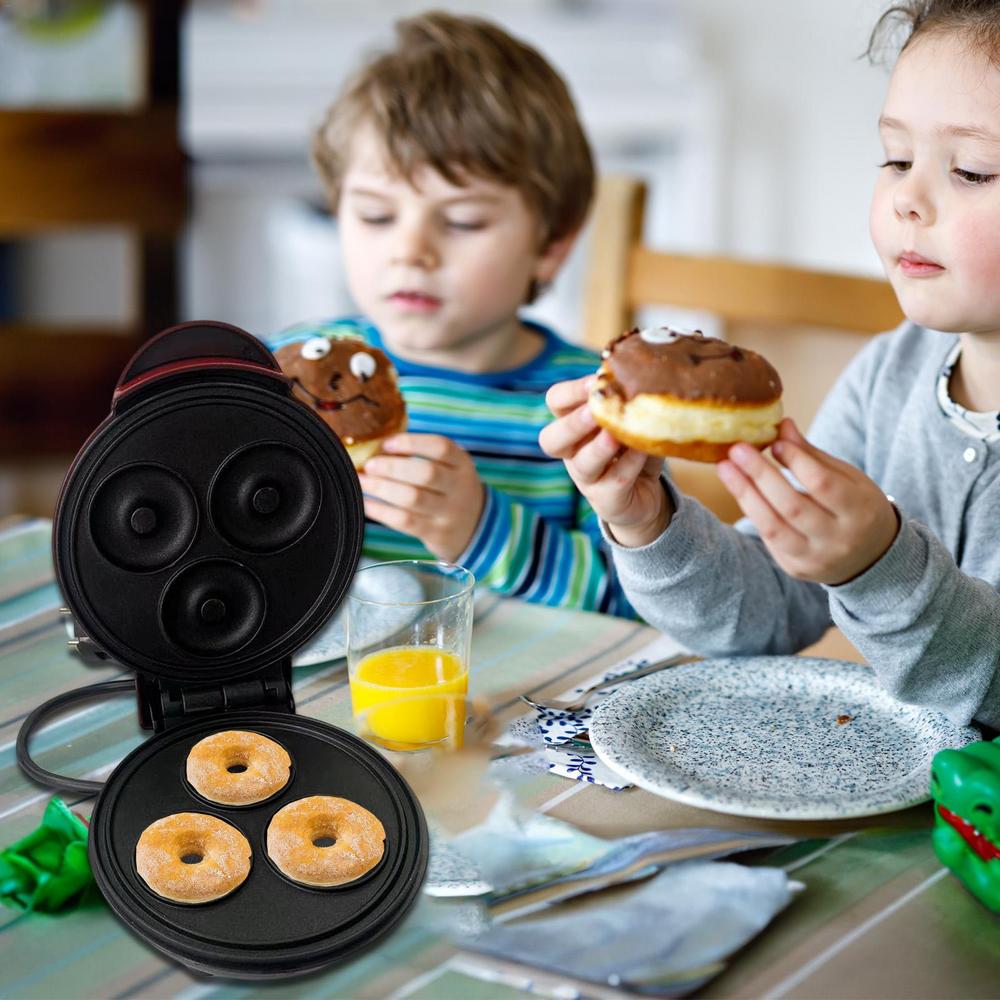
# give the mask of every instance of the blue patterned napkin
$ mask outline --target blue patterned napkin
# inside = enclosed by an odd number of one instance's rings
[[[620,791],[634,786],[610,768],[591,750],[577,748],[571,750],[551,749],[546,751],[549,770],[558,775],[593,784],[599,784],[613,791]]]
[[[549,771],[565,777],[602,785],[616,791],[633,786],[603,763],[589,747],[573,742],[574,738],[588,730],[594,707],[619,688],[610,687],[593,695],[585,708],[575,713],[532,710],[532,714],[522,717],[514,722],[508,731],[513,737],[544,749]],[[668,636],[659,636],[648,645],[629,657],[589,678],[574,688],[561,693],[558,697],[570,697],[595,683],[638,668],[652,662],[686,651],[684,647]]]

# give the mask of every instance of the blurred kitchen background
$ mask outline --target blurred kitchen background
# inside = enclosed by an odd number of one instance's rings
[[[389,41],[393,20],[434,6],[492,17],[541,49],[569,80],[603,171],[642,175],[652,188],[645,240],[661,248],[742,256],[873,275],[880,271],[867,235],[867,204],[879,156],[875,124],[887,75],[860,57],[883,0],[513,0],[427,3],[414,0],[130,0],[0,0],[0,518],[14,513],[50,515],[65,468],[86,436],[108,410],[116,376],[138,342],[175,321],[205,318],[225,320],[262,336],[303,319],[351,310],[340,272],[337,233],[307,159],[308,136],[343,79],[364,54]],[[532,310],[571,339],[578,339],[585,238],[558,284]]]

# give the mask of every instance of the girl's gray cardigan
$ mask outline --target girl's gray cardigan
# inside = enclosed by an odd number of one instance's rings
[[[726,526],[696,501],[679,494],[667,483],[677,510],[665,533],[645,547],[630,550],[616,544],[604,529],[621,583],[640,616],[703,655],[794,652],[812,644],[835,622],[872,665],[885,688],[902,701],[935,707],[962,724],[973,720],[1000,729],[1000,441],[987,442],[964,433],[941,411],[935,384],[955,337],[907,323],[872,340],[852,361],[822,405],[808,436],[816,446],[853,464],[874,480],[894,501],[902,518],[900,531],[887,553],[862,575],[838,587],[795,580],[777,566],[748,521]]]

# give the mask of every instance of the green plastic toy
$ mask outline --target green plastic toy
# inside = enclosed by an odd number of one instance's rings
[[[990,742],[975,742],[959,750],[949,749],[938,752],[932,761],[931,792],[936,805],[933,844],[937,856],[982,903],[994,912],[1000,913],[1000,739]]]
[[[87,857],[87,825],[58,798],[54,798],[47,804],[40,826],[25,837],[0,852],[0,903],[23,910],[50,913],[64,912],[75,908],[90,892],[93,880]]]

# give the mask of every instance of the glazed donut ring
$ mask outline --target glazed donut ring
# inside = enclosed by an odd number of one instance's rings
[[[378,818],[365,808],[347,799],[330,796],[310,796],[286,805],[273,816],[267,830],[267,853],[282,873],[294,881],[308,885],[326,887],[341,885],[356,880],[378,864],[384,853],[385,830]],[[333,839],[332,846],[317,845],[316,840]]]
[[[162,818],[147,826],[140,836],[135,849],[135,861],[138,874],[155,894],[171,901],[190,904],[206,903],[226,896],[243,883],[250,871],[251,847],[246,837],[236,828],[216,817],[199,813],[175,813]]]
[[[189,753],[186,762],[186,777],[191,786],[202,796],[210,801],[227,805],[246,805],[266,800],[288,784],[292,759],[281,745],[260,734],[248,731],[225,731],[208,736],[196,743]]]

